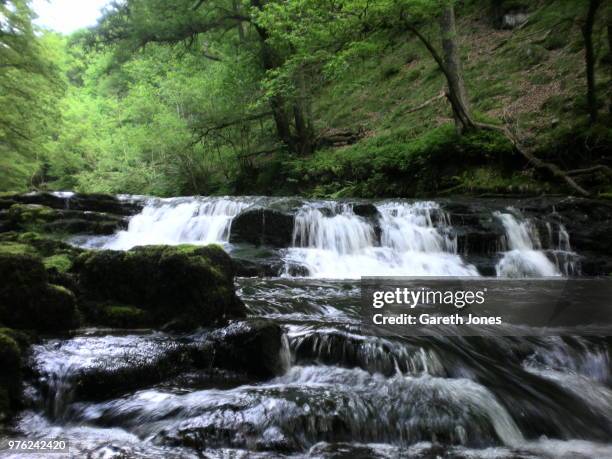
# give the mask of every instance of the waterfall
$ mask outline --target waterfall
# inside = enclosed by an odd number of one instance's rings
[[[126,250],[137,245],[167,244],[174,245],[184,243],[197,244],[220,243],[228,243],[232,220],[238,213],[251,205],[252,200],[243,198],[239,198],[219,197],[221,198],[188,198],[152,199],[148,201],[141,213],[132,217],[127,230],[121,231],[105,244],[105,248],[120,250]]]
[[[478,272],[473,266],[466,264],[456,252],[456,241],[449,231],[448,217],[435,202],[406,203],[398,202],[386,202],[376,206],[379,216],[378,220],[365,218],[355,214],[351,204],[319,203],[306,203],[296,214],[293,238],[293,246],[287,250],[286,257],[287,266],[297,265],[306,267],[310,276],[322,278],[357,278],[361,276],[429,276],[477,276]]]
[[[500,220],[505,230],[505,240],[508,250],[504,252],[496,267],[497,275],[501,277],[519,278],[524,277],[553,277],[577,273],[576,254],[572,252],[568,233],[563,225],[558,225],[558,245],[553,248],[553,227],[549,222],[546,225],[550,247],[547,251],[550,255],[551,260],[542,249],[542,244],[536,225],[530,220],[516,217],[516,210],[509,207],[508,212],[494,212],[494,216]]]
[[[141,212],[130,219],[128,228],[113,235],[75,239],[75,243],[90,248],[126,250],[138,245],[165,244],[223,244],[228,251],[250,255],[243,246],[229,244],[232,222],[241,212],[256,207],[293,215],[292,240],[288,247],[268,251],[266,256],[276,257],[276,272],[284,277],[300,276],[335,279],[354,279],[363,276],[478,276],[479,272],[466,253],[458,254],[457,227],[452,226],[449,214],[436,202],[381,201],[377,203],[359,204],[331,201],[301,201],[297,205],[282,198],[250,197],[187,197],[166,199],[125,196],[121,200],[138,200],[145,203]],[[564,226],[551,220],[541,223],[542,239],[535,223],[512,208],[489,213],[502,224],[505,233],[502,239],[503,252],[495,267],[498,277],[546,277],[579,274],[578,255],[572,251],[569,234]]]

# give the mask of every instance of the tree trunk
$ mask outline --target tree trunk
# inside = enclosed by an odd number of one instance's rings
[[[448,97],[452,106],[455,124],[459,132],[463,132],[473,127],[468,100],[463,78],[463,74],[457,39],[454,9],[453,5],[449,4],[444,10],[440,22],[442,37],[443,60],[446,68],[445,76],[446,76],[448,88]]]
[[[610,100],[608,101],[610,104],[608,108],[610,112],[610,115],[612,115],[612,3],[608,3],[608,11],[606,16],[607,20],[608,38],[608,68],[610,72],[610,81],[608,86],[610,86],[608,92],[610,95]]]
[[[590,125],[597,123],[597,110],[598,112],[597,102],[595,80],[595,55],[592,34],[597,10],[600,6],[601,0],[589,0],[589,6],[585,22],[582,28],[582,33],[584,38],[585,48],[586,77],[587,81],[587,102]]]
[[[296,142],[301,154],[308,154],[312,152],[314,140],[314,131],[312,125],[312,119],[310,111],[310,101],[307,94],[305,78],[304,79],[303,69],[299,69],[296,77],[297,91],[297,99],[294,104],[293,108],[296,131],[297,142]]]

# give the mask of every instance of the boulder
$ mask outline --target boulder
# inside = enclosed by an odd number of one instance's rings
[[[366,218],[378,218],[379,212],[376,206],[370,203],[358,203],[353,205],[353,212],[357,215]]]
[[[261,208],[257,209],[248,210],[240,214],[233,220],[230,235],[230,242],[235,243],[246,242],[257,246],[264,245],[283,248],[291,245],[293,232],[294,216],[274,210]]]
[[[113,328],[128,329],[135,329],[150,327],[150,315],[145,310],[131,305],[107,303],[85,302],[81,304],[81,310],[87,323]]]
[[[76,259],[74,267],[83,296],[91,300],[116,302],[135,306],[145,311],[152,325],[170,325],[181,330],[223,323],[228,319],[245,316],[245,307],[236,295],[233,280],[234,272],[231,260],[221,247],[213,245],[204,247],[183,245],[179,246],[148,246],[138,247],[126,252],[110,251],[101,251],[84,253]]]
[[[62,395],[55,392],[69,386],[75,400],[101,400],[153,385],[184,378],[196,378],[192,384],[208,386],[216,380],[216,386],[243,384],[277,375],[286,369],[284,361],[284,340],[281,328],[275,322],[264,320],[237,322],[227,327],[201,333],[190,338],[177,339],[171,335],[161,333],[149,334],[111,335],[106,332],[99,336],[79,336],[66,341],[52,340],[33,348],[31,365],[50,407],[54,412],[61,411]],[[55,364],[74,352],[86,355],[96,348],[97,358],[75,362],[69,374]],[[62,386],[56,383],[59,378],[66,378]]]
[[[0,323],[13,328],[35,330],[45,332],[68,330],[78,325],[79,318],[74,294],[65,288],[57,285],[49,284],[45,267],[41,258],[31,252],[31,247],[14,243],[12,244],[0,244],[0,277],[2,281],[0,288]]]
[[[213,332],[203,346],[198,349],[198,355],[195,359],[198,366],[210,366],[243,372],[258,378],[269,378],[281,374],[287,369],[288,363],[285,357],[285,347],[283,333],[281,327],[273,321],[260,319],[256,320],[235,322],[224,328]]]

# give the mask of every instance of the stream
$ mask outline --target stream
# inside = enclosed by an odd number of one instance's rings
[[[259,458],[296,457],[331,458],[612,458],[612,370],[608,337],[378,337],[362,331],[360,315],[360,276],[491,276],[515,278],[581,276],[581,255],[572,248],[572,233],[554,216],[528,215],[507,201],[478,206],[478,220],[456,203],[425,201],[326,201],[260,197],[164,199],[124,196],[145,203],[141,212],[131,218],[127,229],[109,236],[76,237],[71,242],[87,248],[125,250],[142,244],[222,244],[238,265],[237,289],[252,318],[267,318],[283,326],[282,367],[275,378],[259,381],[229,372],[186,371],[146,388],[85,400],[77,396],[79,376],[93,369],[158,364],[177,347],[206,340],[209,329],[176,336],[158,331],[85,329],[66,339],[48,339],[33,347],[31,358],[34,375],[27,387],[28,408],[17,417],[14,434],[32,439],[56,437],[70,440],[71,457],[112,458]],[[236,237],[249,229],[248,221],[241,229],[240,216],[257,210],[273,243],[255,244]],[[289,214],[292,228],[281,228],[277,221]],[[247,276],[249,269],[268,273],[264,276]],[[0,457],[23,457],[4,452]]]

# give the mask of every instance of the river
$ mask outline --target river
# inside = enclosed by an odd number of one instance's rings
[[[155,331],[82,330],[71,338],[47,340],[33,347],[32,364],[39,376],[28,387],[29,408],[18,416],[16,432],[29,438],[61,437],[69,439],[74,457],[111,458],[246,457],[394,458],[398,457],[529,458],[612,458],[612,375],[607,338],[561,337],[425,337],[397,338],[373,336],[361,330],[359,308],[360,276],[454,276],[541,277],[580,276],[580,254],[573,251],[571,232],[555,218],[534,219],[504,201],[478,211],[495,236],[484,241],[464,234],[472,218],[442,202],[389,200],[373,202],[326,201],[260,197],[156,199],[124,196],[145,201],[144,210],[131,218],[128,228],[111,236],[75,238],[72,243],[91,248],[126,250],[144,244],[219,243],[244,267],[263,266],[267,276],[237,277],[237,289],[251,316],[274,320],[283,327],[284,343],[278,376],[264,381],[247,380],[229,371],[212,377],[203,371],[186,372],[149,387],[98,400],[82,400],[75,396],[76,376],[98,366],[117,367],[156,360],[174,346],[206,339],[208,330],[177,336]],[[235,240],[240,215],[257,208],[291,215],[293,222],[284,247],[277,243],[259,246]]]

